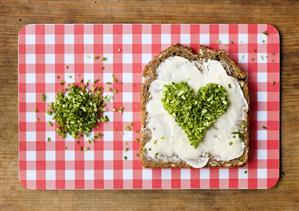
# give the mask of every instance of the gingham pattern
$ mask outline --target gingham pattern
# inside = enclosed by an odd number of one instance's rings
[[[231,188],[242,189],[269,188],[276,184],[279,177],[279,126],[280,96],[280,61],[279,34],[273,26],[264,24],[131,24],[105,24],[45,25],[28,25],[22,28],[19,33],[19,172],[21,184],[30,189],[188,189]],[[134,131],[140,130],[140,91],[142,70],[145,64],[170,45],[176,43],[181,43],[197,49],[201,45],[224,49],[244,70],[248,71],[251,102],[250,121],[250,145],[249,162],[246,166],[239,168],[167,169],[143,169],[138,156],[139,144],[135,141],[139,134]],[[48,96],[47,103],[54,101],[56,92],[60,91],[64,86],[59,84],[61,80],[65,80],[66,84],[83,79],[92,81],[99,78],[103,87],[111,86],[118,89],[119,93],[104,92],[114,96],[113,101],[108,104],[107,116],[112,120],[95,130],[104,132],[104,138],[90,145],[85,139],[75,140],[68,136],[64,141],[54,132],[54,128],[46,124],[52,118],[46,114],[47,105],[40,99],[43,92]],[[112,112],[112,107],[125,106],[125,113]],[[112,81],[112,72],[122,83],[105,84]],[[133,131],[124,131],[125,126],[133,122]],[[106,57],[108,61],[94,60],[96,55]],[[80,151],[81,146],[91,147],[89,151]],[[52,141],[47,143],[47,137],[51,137]]]

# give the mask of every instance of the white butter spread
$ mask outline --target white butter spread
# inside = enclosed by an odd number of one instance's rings
[[[151,130],[152,134],[152,138],[145,146],[150,157],[157,159],[166,159],[177,156],[193,167],[198,168],[204,167],[208,162],[210,157],[209,154],[217,160],[224,161],[228,161],[240,157],[243,153],[245,145],[243,141],[239,139],[239,136],[232,133],[240,130],[240,122],[246,118],[245,114],[248,110],[248,105],[240,86],[236,79],[228,75],[220,62],[215,60],[209,60],[205,62],[192,62],[182,57],[176,56],[167,59],[157,68],[157,79],[152,82],[150,86],[150,99],[147,104],[146,109],[148,113],[147,120],[147,128]],[[164,85],[174,82],[181,82],[186,81],[190,87],[197,92],[199,88],[209,83],[215,83],[223,86],[228,92],[230,103],[228,109],[223,115],[218,118],[213,127],[208,130],[199,146],[196,148],[190,145],[187,136],[181,128],[163,107],[161,100],[163,96],[163,91]]]

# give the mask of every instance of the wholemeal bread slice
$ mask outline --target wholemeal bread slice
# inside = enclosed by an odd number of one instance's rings
[[[141,142],[140,153],[143,167],[156,167],[160,168],[171,167],[176,167],[180,168],[187,167],[191,167],[186,162],[176,156],[177,157],[161,160],[152,158],[148,155],[147,151],[143,149],[146,143],[151,140],[151,131],[147,127],[147,116],[146,105],[150,98],[150,94],[149,89],[151,84],[157,77],[156,71],[160,64],[168,58],[174,56],[178,56],[183,57],[191,61],[204,61],[209,59],[213,60],[217,60],[221,62],[224,68],[230,76],[231,76],[237,79],[249,106],[249,95],[245,72],[240,69],[232,59],[222,50],[214,50],[204,46],[201,46],[198,52],[196,53],[190,48],[177,44],[176,44],[163,51],[145,66],[143,74],[143,79],[144,79],[141,92],[141,113],[142,121]],[[241,166],[247,163],[248,157],[249,142],[248,125],[248,113],[246,113],[246,117],[243,123],[244,126],[243,131],[243,140],[245,147],[242,155],[235,159],[227,161],[219,161],[212,157],[211,156],[206,166],[215,167],[219,167],[221,166],[226,167]]]

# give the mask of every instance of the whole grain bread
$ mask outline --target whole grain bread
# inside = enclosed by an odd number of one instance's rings
[[[147,121],[147,116],[146,105],[150,98],[149,88],[151,84],[157,77],[156,71],[160,64],[168,58],[174,56],[180,56],[192,61],[203,61],[211,59],[220,61],[230,76],[236,78],[239,83],[245,97],[249,106],[249,96],[247,83],[246,79],[247,79],[246,73],[238,67],[234,61],[222,50],[216,50],[203,46],[201,46],[198,52],[194,52],[191,48],[183,46],[180,44],[176,44],[163,51],[145,66],[143,73],[144,82],[143,83],[141,93],[141,116],[142,124],[140,153],[143,167],[155,168],[176,167],[179,168],[190,167],[187,163],[176,156],[166,160],[153,159],[148,155],[146,150],[143,149],[146,143],[151,140],[151,131],[146,127]],[[228,161],[219,161],[211,157],[206,166],[213,167],[226,167],[241,166],[247,163],[249,146],[249,136],[248,129],[249,125],[248,116],[248,112],[246,115],[246,119],[243,123],[244,127],[243,130],[243,139],[245,146],[243,154],[238,158]]]

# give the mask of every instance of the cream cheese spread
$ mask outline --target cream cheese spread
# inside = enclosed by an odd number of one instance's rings
[[[146,105],[146,110],[148,114],[147,119],[147,128],[151,130],[152,134],[151,140],[146,143],[145,147],[150,157],[156,159],[169,158],[175,156],[183,160],[191,166],[195,168],[200,168],[205,166],[208,162],[211,156],[220,161],[228,161],[240,157],[243,153],[245,145],[243,141],[233,133],[240,130],[240,122],[246,118],[246,114],[248,110],[248,104],[244,96],[238,81],[234,78],[228,75],[226,71],[220,62],[215,60],[209,60],[202,62],[190,61],[184,57],[174,56],[167,59],[157,68],[157,78],[151,83],[149,91],[150,93],[150,99]],[[174,82],[181,82],[186,81],[190,87],[196,92],[203,86],[209,83],[213,83],[221,85],[227,90],[229,97],[230,105],[225,113],[217,119],[213,127],[208,130],[198,147],[194,148],[189,142],[187,136],[182,129],[169,114],[164,108],[162,102],[164,85]]]

